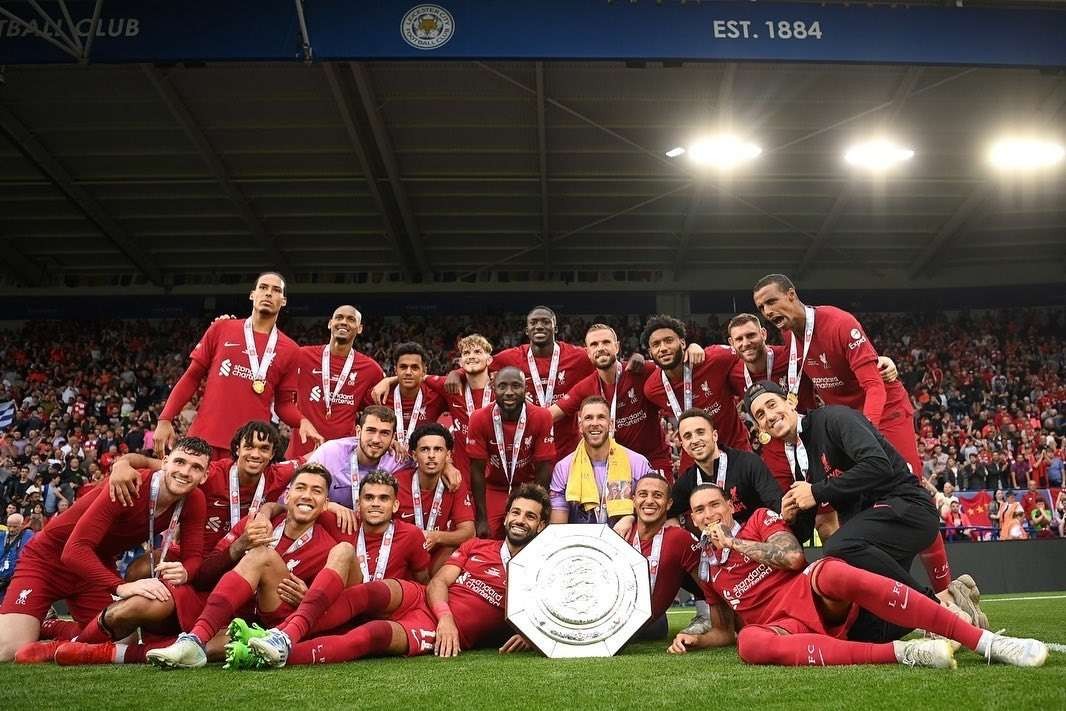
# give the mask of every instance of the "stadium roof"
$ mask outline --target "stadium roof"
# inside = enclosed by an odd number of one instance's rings
[[[265,268],[278,268],[302,282],[348,283],[369,278],[452,283],[464,278],[558,281],[569,274],[611,271],[618,280],[737,279],[746,283],[769,267],[824,280],[849,271],[863,282],[924,285],[1060,281],[1066,255],[1066,167],[1029,181],[997,179],[983,162],[987,141],[1006,128],[1037,128],[1063,134],[1066,80],[1061,72],[1034,69],[751,63],[573,62],[439,62],[219,63],[168,65],[7,66],[0,87],[0,258],[8,285],[82,286],[148,283],[180,285],[232,283]],[[754,164],[729,176],[699,171],[664,152],[722,124],[750,137],[764,149]],[[841,158],[849,141],[884,132],[915,149],[914,159],[882,180],[858,176]]]

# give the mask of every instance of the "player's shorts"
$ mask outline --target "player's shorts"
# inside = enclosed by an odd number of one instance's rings
[[[257,615],[262,625],[267,628],[275,627],[279,625],[297,609],[287,602],[282,602],[277,609],[269,612],[257,609]]]
[[[78,624],[85,625],[114,601],[110,590],[88,586],[84,581],[63,569],[41,563],[31,556],[24,555],[17,566],[15,574],[9,584],[0,609],[0,614],[24,614],[43,620],[54,602],[65,600],[71,615]]]
[[[855,621],[860,611],[859,606],[852,604],[844,620],[827,626],[818,608],[812,583],[811,575],[822,561],[817,561],[808,566],[802,575],[798,575],[784,588],[779,590],[775,598],[775,603],[767,613],[761,616],[757,624],[780,628],[791,634],[803,634],[810,633],[823,635],[846,640],[848,631]]]
[[[922,476],[922,462],[917,450],[916,438],[912,417],[901,410],[894,414],[885,412],[878,428],[883,437],[891,444],[910,466],[913,474],[920,480]]]
[[[190,584],[174,586],[168,584],[175,606],[175,615],[182,631],[190,630],[202,613],[211,592],[199,590]]]
[[[486,487],[485,494],[487,519],[489,528],[489,536],[494,539],[502,540],[504,536],[503,524],[506,516],[506,503],[509,496],[509,490]]]
[[[408,644],[407,656],[417,656],[432,653],[434,648],[437,621],[435,616],[429,608],[425,596],[425,587],[418,583],[406,580],[398,580],[402,590],[402,600],[399,607],[389,616],[390,620],[400,625],[406,632]]]

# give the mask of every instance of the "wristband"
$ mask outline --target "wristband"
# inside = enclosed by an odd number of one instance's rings
[[[435,602],[431,604],[431,610],[438,621],[445,615],[453,615],[448,602]]]

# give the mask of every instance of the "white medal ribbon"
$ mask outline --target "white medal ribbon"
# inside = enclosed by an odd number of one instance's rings
[[[313,535],[315,526],[313,525],[298,538],[293,541],[288,548],[281,555],[286,556],[296,552],[310,541]],[[276,549],[283,535],[285,523],[284,520],[273,529],[270,545],[272,549]]]
[[[790,352],[787,379],[788,390],[791,395],[798,397],[803,370],[803,366],[806,362],[812,340],[815,323],[815,309],[811,306],[805,306],[805,316],[804,345],[802,355],[802,362],[798,359],[795,333],[790,340]]]
[[[727,466],[728,466],[728,456],[726,451],[719,449],[718,463],[716,469],[716,477],[714,482],[704,478],[703,471],[698,464],[696,465],[697,485],[713,483],[719,488],[724,490],[725,486]]]
[[[774,376],[772,376],[774,360],[774,351],[770,348],[766,348],[766,363],[765,380],[772,380]],[[753,385],[753,380],[746,364],[744,364],[743,369],[745,384],[745,390]]]
[[[251,316],[244,323],[243,330],[250,369],[253,375],[253,382],[258,381],[265,382],[268,370],[275,356],[275,350],[278,339],[278,327],[273,326],[267,340],[265,352],[261,363],[259,359],[254,340]]]
[[[423,392],[420,385],[419,390],[412,409],[410,417],[405,427],[403,418],[402,403],[400,392],[399,385],[395,385],[393,392],[393,402],[397,423],[396,438],[406,446],[408,438],[415,428],[418,420],[423,401]]]
[[[362,525],[360,528],[357,543],[357,555],[364,583],[384,579],[391,551],[395,529],[395,523],[390,521],[389,525],[383,536],[380,547],[373,577],[369,576],[367,548]]]
[[[808,481],[809,458],[804,444],[800,436],[802,429],[803,416],[800,416],[797,423],[797,438],[795,443],[785,443],[785,452],[790,465],[790,469],[796,481]],[[798,461],[800,473],[796,473],[797,465]]]
[[[609,437],[614,439],[616,430],[616,417],[618,397],[619,390],[621,389],[621,383],[623,368],[621,364],[616,361],[615,368],[615,373],[614,392],[610,402],[610,416]],[[603,381],[598,379],[601,396],[607,399]]]
[[[650,554],[647,558],[649,563],[650,585],[651,592],[654,592],[661,553],[664,538],[665,526],[659,528],[659,530],[654,537]],[[639,553],[643,555],[641,542],[635,525],[632,530],[632,534],[633,538],[631,542],[632,547]]]
[[[468,383],[465,386],[465,390],[464,394],[465,398],[466,413],[469,417],[475,410],[472,391]],[[482,402],[480,407],[484,408],[493,402],[493,394],[491,384],[486,384],[482,394]]]
[[[148,548],[149,552],[153,551],[154,541],[154,530],[158,498],[164,475],[164,471],[160,470],[152,474],[150,486],[148,521]],[[176,535],[180,520],[180,516],[184,503],[184,497],[175,504],[166,530],[163,535],[160,548],[160,562],[165,561],[167,553]],[[153,565],[151,572],[151,577],[155,578],[157,574]]]
[[[684,408],[682,408],[677,399],[665,370],[660,371],[661,378],[669,405],[674,414],[675,418],[679,418],[684,411],[693,407],[692,369],[690,365],[686,364],[683,367],[683,392]]]
[[[440,512],[445,488],[443,478],[439,477],[435,490],[430,510],[428,522],[424,522],[423,515],[421,488],[419,481],[419,474],[417,470],[413,474],[411,485],[415,524],[424,531],[431,531],[436,530],[436,522]]]
[[[331,414],[332,404],[336,401],[345,381],[349,375],[353,366],[355,352],[354,348],[350,350],[334,387],[330,389],[330,380],[331,374],[330,363],[331,357],[329,344],[323,346],[321,360],[322,396],[324,401],[327,414]]]
[[[546,387],[542,386],[538,367],[532,352],[532,346],[526,351],[527,361],[533,386],[540,406],[549,408],[552,404],[561,350],[559,345],[556,341],[553,348],[553,353],[550,363]]]
[[[359,442],[358,438],[355,438],[354,445],[349,455],[349,474],[351,486],[352,504],[352,509],[358,512],[358,504],[359,488],[362,478],[358,462]]]
[[[236,464],[232,464],[229,471],[229,493],[230,531],[234,528],[241,517],[240,508],[240,491],[237,468]],[[262,505],[265,491],[265,475],[260,475],[247,515],[252,518]]]
[[[726,562],[732,549],[724,549],[719,558],[713,546],[708,544],[701,549],[699,568],[699,576],[702,581],[707,582],[710,580],[710,567],[713,565],[721,565]],[[730,537],[735,538],[741,527],[739,523],[734,521],[734,523],[730,533]]]
[[[523,401],[512,445],[512,458],[508,462],[502,418],[498,404],[493,407],[492,414],[494,433],[501,465],[508,482],[508,491],[511,490],[519,459],[521,445],[527,421],[527,414],[525,405]]]

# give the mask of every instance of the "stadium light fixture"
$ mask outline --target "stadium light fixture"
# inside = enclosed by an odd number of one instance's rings
[[[762,148],[751,142],[732,135],[720,135],[699,140],[688,147],[687,152],[690,160],[698,165],[728,170],[755,159],[762,153]]]
[[[684,154],[686,151],[685,147],[678,146],[666,152],[665,155],[670,158],[674,158]]]
[[[1031,137],[1011,137],[998,139],[992,144],[988,155],[989,161],[993,167],[1006,171],[1014,171],[1037,170],[1050,167],[1061,162],[1066,155],[1066,148],[1061,144],[1051,140]]]
[[[884,171],[913,158],[915,153],[913,149],[903,147],[887,139],[879,138],[853,145],[846,150],[844,157],[848,164],[861,168],[874,171]]]

